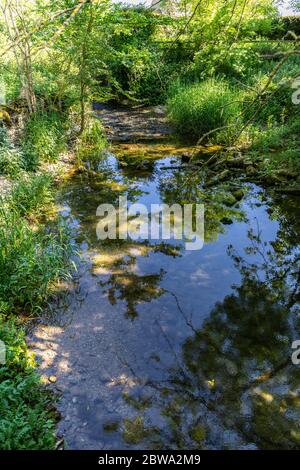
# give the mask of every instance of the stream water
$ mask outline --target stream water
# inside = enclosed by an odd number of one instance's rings
[[[74,241],[81,256],[77,281],[49,321],[35,329],[32,342],[45,377],[55,376],[54,386],[61,394],[58,404],[62,417],[58,427],[68,449],[179,448],[239,449],[254,448],[300,448],[300,366],[292,363],[292,342],[300,338],[297,283],[299,279],[299,199],[281,196],[272,197],[262,188],[237,180],[203,187],[202,177],[181,166],[181,160],[169,146],[149,145],[145,147],[122,145],[117,147],[91,173],[74,176],[60,192],[61,213],[74,232]],[[129,203],[140,202],[149,207],[151,203],[175,203],[200,202],[205,204],[205,245],[200,251],[187,251],[179,241],[98,241],[96,234],[96,207],[103,202],[117,204],[119,195],[126,195]]]

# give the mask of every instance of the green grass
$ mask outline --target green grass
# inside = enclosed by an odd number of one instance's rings
[[[32,355],[28,350],[25,339],[25,333],[23,328],[17,325],[15,319],[6,319],[0,314],[0,339],[6,345],[6,364],[0,366],[0,450],[36,450],[53,449],[55,445],[54,420],[51,411],[52,398],[41,385],[39,377],[35,371],[35,364]]]
[[[39,163],[44,161],[53,162],[57,160],[60,154],[66,147],[66,143],[64,131],[65,124],[63,123],[64,117],[58,113],[54,112],[50,112],[48,113],[38,113],[28,118],[25,128],[25,132],[22,141],[22,146],[24,157],[25,168],[28,170],[34,170],[38,167]]]
[[[7,131],[5,127],[0,127],[0,175],[8,177],[15,178],[19,175],[22,170],[23,161],[21,152],[16,149],[10,144]]]
[[[225,126],[229,126],[227,132],[222,134],[222,140],[228,140],[234,127],[230,127],[237,119],[239,115],[241,106],[239,99],[239,93],[233,90],[223,81],[214,79],[195,84],[184,86],[179,86],[176,92],[168,101],[169,117],[176,131],[181,137],[190,139],[196,141],[207,133],[215,129]],[[215,134],[211,135],[210,140],[216,140],[221,143],[218,139],[219,135],[217,131]]]
[[[0,147],[0,175],[8,177],[15,178],[19,175],[22,170],[23,163],[21,154],[15,149],[3,146],[4,147]]]
[[[0,449],[53,449],[55,445],[55,418],[53,414],[53,396],[45,390],[40,381],[33,358],[26,345],[24,329],[19,325],[18,316],[39,314],[44,310],[55,291],[59,280],[68,278],[72,269],[71,255],[73,251],[67,229],[56,215],[50,212],[54,204],[54,194],[51,175],[37,172],[42,161],[55,161],[66,146],[65,127],[62,121],[62,116],[56,113],[43,113],[28,117],[19,147],[12,146],[5,128],[0,128],[0,174],[12,180],[12,189],[4,196],[0,198],[0,340],[5,343],[7,350],[7,361],[5,365],[0,365]],[[51,216],[51,229],[45,226],[46,215]]]
[[[257,126],[253,127],[252,130],[251,145],[249,149],[249,155],[255,158],[262,155],[264,156],[264,168],[266,172],[272,172],[272,170],[282,168],[297,171],[299,174],[300,166],[300,161],[299,157],[300,151],[300,118],[293,117],[287,123],[279,125],[272,125],[264,129],[262,129]]]
[[[57,233],[49,233],[41,226],[32,227],[26,219],[20,217],[19,213],[12,206],[2,207],[0,213],[0,303],[6,304],[15,312],[36,312],[41,310],[48,298],[55,281],[68,275],[70,267],[69,257],[71,251],[67,231],[57,220]]]
[[[31,162],[26,153],[10,144],[6,130],[0,129],[0,173],[12,179],[12,190],[0,199],[0,340],[5,343],[7,351],[7,361],[5,365],[0,365],[0,448],[5,450],[14,449],[53,449],[55,445],[55,417],[53,413],[53,397],[42,385],[32,356],[27,349],[24,330],[19,324],[18,315],[38,314],[47,307],[48,302],[57,285],[57,281],[68,277],[72,268],[71,256],[72,250],[68,231],[59,218],[48,211],[54,205],[52,179],[48,174],[36,174],[25,170],[33,161],[37,163],[30,168],[36,170],[41,160],[40,156],[36,153],[42,144],[47,144],[44,135],[46,128],[34,135],[30,134],[27,126],[24,141],[35,143],[31,151]],[[45,226],[45,218],[47,214],[51,215],[51,230]],[[46,147],[43,157],[50,151],[50,147]],[[36,118],[33,118],[35,131],[37,124]],[[55,135],[50,133],[51,140]]]
[[[16,182],[13,187],[11,194],[11,205],[17,212],[21,216],[34,214],[35,218],[40,216],[44,211],[49,209],[49,205],[53,204],[53,199],[52,180],[50,175],[46,174],[38,174],[40,175],[25,176]]]
[[[82,165],[86,162],[93,164],[102,159],[103,159],[104,151],[107,144],[106,138],[104,134],[102,125],[100,121],[95,119],[91,118],[88,122],[86,127],[82,134],[79,136],[76,147],[76,156],[78,164]]]

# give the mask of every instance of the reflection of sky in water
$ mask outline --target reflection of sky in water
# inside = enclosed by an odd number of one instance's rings
[[[276,338],[286,335],[284,321],[277,318],[277,305],[269,300],[261,284],[248,287],[227,251],[228,245],[232,245],[244,259],[258,265],[262,262],[260,254],[248,254],[243,250],[251,244],[248,235],[249,228],[261,232],[260,246],[275,240],[280,226],[276,218],[272,219],[269,213],[270,204],[261,196],[262,190],[250,185],[248,193],[240,205],[246,216],[243,222],[233,218],[233,224],[217,226],[223,230],[209,242],[199,251],[180,251],[180,256],[149,246],[127,242],[120,246],[98,243],[95,237],[96,209],[103,199],[113,201],[119,193],[99,185],[99,177],[81,178],[75,180],[64,197],[64,215],[70,213],[78,230],[84,257],[96,265],[96,269],[87,270],[80,281],[80,289],[83,300],[75,316],[74,330],[80,331],[85,350],[78,345],[80,355],[90,354],[98,358],[95,376],[90,366],[82,372],[87,383],[80,392],[84,398],[80,406],[80,420],[88,421],[89,439],[104,442],[104,447],[125,448],[121,433],[104,432],[101,426],[105,421],[133,418],[137,410],[123,398],[124,390],[139,398],[146,391],[151,397],[151,406],[139,411],[153,426],[164,427],[163,408],[171,401],[192,392],[203,398],[212,391],[211,401],[219,395],[213,396],[214,378],[224,387],[222,394],[224,413],[231,416],[233,404],[225,402],[232,393],[231,387],[244,375],[248,381],[257,376],[256,362],[262,353],[261,343],[286,360],[288,356],[283,347],[281,354]],[[170,166],[172,159],[159,160],[148,174],[119,166],[115,158],[111,156],[105,164],[115,171],[111,179],[143,190],[134,201],[148,205],[162,202],[165,194],[162,181],[172,170],[157,170],[163,165]],[[212,411],[208,420],[210,428],[210,446],[224,448],[224,440],[239,447],[236,430],[221,430]],[[173,372],[179,380],[181,366],[188,376],[179,395],[157,397],[158,388],[141,387],[139,382],[170,386],[174,395]],[[205,328],[211,345],[199,359],[200,344],[195,331],[199,328]],[[122,387],[110,384],[108,392],[105,380],[100,387],[98,379],[107,375],[130,384]],[[101,396],[97,414],[86,411],[84,404],[92,399],[96,400]],[[214,188],[205,206],[208,212],[218,194]],[[193,421],[193,414],[189,408],[181,411],[187,424]],[[208,353],[219,341],[224,354]],[[78,448],[77,437],[70,432],[69,443]],[[241,377],[226,375],[228,370],[240,370]],[[222,210],[210,212],[210,216],[222,217]],[[193,355],[199,368],[193,377]],[[243,402],[244,410],[251,409],[247,397]],[[202,417],[201,400],[197,400],[197,411]],[[197,382],[199,373],[204,374],[206,382]],[[239,295],[231,286],[244,286]],[[186,428],[183,433],[189,443],[190,435]],[[95,262],[95,255],[102,259],[102,265]],[[265,358],[258,370],[266,369]],[[238,418],[240,412],[237,408],[232,415]],[[239,395],[234,401],[236,407],[241,399]],[[267,393],[263,399],[273,401]],[[251,346],[251,351],[247,351],[247,340]],[[243,339],[239,342],[239,328]],[[180,190],[175,196],[180,200]],[[231,300],[225,297],[234,294]],[[288,347],[287,339],[282,344]],[[133,435],[139,434],[134,428]]]
[[[216,302],[221,299],[231,291],[231,286],[239,281],[240,275],[234,266],[231,258],[227,253],[227,248],[231,243],[245,257],[244,248],[249,245],[248,230],[253,227],[254,232],[261,231],[262,242],[269,242],[275,239],[278,228],[278,222],[271,219],[266,211],[267,207],[259,202],[257,194],[258,190],[253,187],[241,205],[241,210],[246,212],[247,222],[237,221],[222,228],[225,233],[220,233],[216,241],[205,243],[202,250],[188,251],[184,250],[182,241],[174,240],[166,241],[166,243],[175,246],[181,246],[180,256],[174,257],[158,252],[149,252],[147,256],[135,256],[135,266],[130,271],[135,273],[139,276],[145,276],[157,273],[162,269],[165,273],[159,285],[167,291],[175,292],[179,302],[185,306],[186,311],[197,311],[195,319],[198,327]],[[164,202],[159,191],[160,178],[172,174],[172,170],[159,171],[159,167],[177,165],[173,158],[168,158],[157,161],[152,175],[136,179],[138,171],[135,176],[133,185],[142,192],[134,202],[146,205],[149,211],[151,204],[158,204]],[[97,218],[91,213],[101,200],[101,193],[98,189],[94,191],[90,188],[86,193],[89,203],[86,208],[87,212],[79,213],[79,218],[73,218],[73,226],[77,227],[84,223],[81,234],[83,238],[91,232],[91,239],[95,237],[95,226]],[[103,164],[103,168],[113,171],[113,180],[123,184],[128,184],[128,177],[124,178],[122,171],[118,165],[118,160],[111,154]],[[151,312],[152,302],[138,302],[137,309],[142,312]],[[169,304],[168,293],[160,296],[154,301],[162,305]],[[96,243],[93,249],[101,251],[101,242]],[[253,255],[248,260],[256,261]],[[158,240],[153,240],[152,243],[157,244]],[[258,254],[257,261],[262,261]],[[84,190],[81,196],[81,202],[84,195]],[[126,262],[126,252],[123,258]],[[92,200],[94,207],[89,204]],[[125,273],[129,270],[123,268]],[[68,211],[65,207],[65,215]]]
[[[252,227],[255,233],[258,229],[262,234],[262,242],[269,242],[275,239],[278,228],[278,222],[270,219],[265,206],[261,204],[256,195],[257,191],[254,187],[247,198],[243,203],[242,208],[246,211],[248,222],[236,222],[225,227],[225,234],[219,234],[217,241],[205,244],[202,250],[189,251],[181,250],[181,256],[175,258],[159,253],[150,253],[148,257],[138,257],[135,271],[140,275],[146,275],[158,272],[161,268],[166,272],[160,284],[164,289],[176,292],[178,299],[185,307],[187,311],[197,311],[195,320],[197,325],[203,320],[216,301],[220,300],[231,291],[231,286],[239,281],[240,275],[234,266],[232,260],[227,253],[227,248],[229,244],[240,248],[243,255],[243,248],[249,245],[248,230]],[[171,170],[161,171],[157,170],[164,166],[172,166],[172,157],[156,162],[155,177],[140,179],[134,184],[143,192],[136,202],[146,205],[150,211],[151,204],[163,203],[158,187],[161,176],[165,177],[167,173],[172,174]],[[118,170],[117,160],[111,154],[106,165],[116,171],[120,182],[126,183]],[[138,308],[142,312],[151,311],[151,303],[141,303]],[[168,303],[165,294],[155,301],[161,304]],[[183,246],[181,241],[171,240],[166,243]],[[253,256],[249,257],[253,262]]]

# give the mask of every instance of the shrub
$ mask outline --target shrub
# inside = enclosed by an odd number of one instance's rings
[[[250,44],[238,45],[233,44],[230,48],[228,44],[226,44],[222,47],[208,44],[199,51],[195,53],[194,62],[191,68],[190,74],[192,73],[202,79],[208,79],[209,77],[218,76],[226,77],[226,79],[236,78],[240,80],[244,80],[250,70],[258,70],[262,62],[259,54],[257,48]]]
[[[283,167],[287,169],[295,170],[299,172],[300,164],[299,160],[300,144],[300,119],[291,118],[286,124],[275,126],[271,126],[266,129],[256,129],[256,131],[252,137],[252,144],[250,148],[250,154],[257,155],[263,155],[268,158],[264,161],[265,170],[270,171],[276,168]]]
[[[239,102],[239,96],[237,92],[232,91],[226,83],[220,80],[209,80],[204,82],[186,86],[180,87],[173,97],[170,98],[168,103],[169,115],[171,122],[180,136],[196,140],[205,134],[220,127],[229,126],[225,137],[223,132],[223,139],[228,139],[232,131],[230,128],[237,120],[239,115],[241,106]],[[211,135],[212,140],[217,140],[218,133]]]
[[[25,164],[26,170],[33,170],[37,168],[40,161],[55,161],[59,155],[65,148],[64,127],[61,114],[54,113],[44,113],[36,114],[29,118],[26,124],[25,133],[22,144],[25,158]]]
[[[11,195],[11,204],[21,216],[28,215],[34,211],[35,216],[39,216],[42,210],[49,207],[49,205],[53,200],[53,196],[51,188],[52,181],[50,176],[46,174],[47,175],[35,175],[21,179],[14,186]]]
[[[7,147],[9,144],[9,142],[7,130],[5,127],[0,127],[0,148],[3,147]]]
[[[77,159],[80,164],[84,163],[85,161],[96,162],[102,159],[105,147],[107,142],[103,132],[103,130],[100,120],[92,119],[88,121],[85,129],[78,139],[77,144],[76,153]]]
[[[38,227],[32,228],[26,220],[21,218],[17,211],[2,200],[0,214],[0,303],[4,304],[17,312],[24,310],[28,312],[35,312],[41,309],[48,297],[54,282],[59,278],[63,278],[67,276],[70,265],[69,257],[71,253],[68,233],[64,227],[58,223],[57,233],[47,233]]]
[[[0,147],[0,175],[8,176],[13,178],[17,177],[20,173],[22,169],[23,163],[22,155],[18,150],[4,146]]]
[[[263,125],[267,125],[271,120],[274,124],[287,122],[290,117],[297,116],[300,118],[299,106],[293,105],[292,98],[293,91],[292,87],[293,77],[296,78],[299,73],[300,61],[298,57],[291,57],[278,71],[273,80],[264,94],[260,110],[256,117],[256,121]],[[248,99],[252,99],[263,89],[269,78],[272,71],[277,64],[274,60],[265,63],[259,72],[250,76],[248,80],[250,87],[248,91]],[[248,110],[246,105],[245,113],[245,117],[248,118],[257,110],[257,104],[254,110],[252,107]]]

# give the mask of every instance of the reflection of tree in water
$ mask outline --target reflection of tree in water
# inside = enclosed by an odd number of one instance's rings
[[[250,244],[244,256],[239,256],[230,246],[229,251],[242,275],[241,284],[221,302],[216,305],[200,330],[195,329],[179,305],[179,309],[191,330],[191,335],[183,344],[181,356],[174,354],[174,367],[162,373],[168,380],[160,382],[141,382],[136,378],[140,391],[131,390],[126,398],[136,409],[138,414],[136,420],[123,422],[122,430],[125,440],[129,443],[130,429],[136,429],[134,443],[138,443],[136,431],[140,428],[140,441],[147,447],[190,448],[208,447],[219,448],[242,448],[249,445],[261,448],[279,448],[300,449],[300,395],[299,391],[300,369],[291,363],[291,343],[299,335],[300,329],[297,320],[297,302],[299,298],[299,255],[286,240],[277,238],[274,250],[261,242],[260,235],[249,231]],[[167,424],[157,431],[154,423],[158,407]],[[260,255],[261,263],[250,263],[248,257],[252,254]]]
[[[161,296],[166,291],[159,285],[166,272],[162,269],[157,273],[145,274],[140,274],[136,273],[136,266],[138,258],[143,256],[147,256],[151,253],[160,253],[169,256],[175,257],[180,256],[180,247],[169,245],[166,243],[149,244],[148,241],[142,242],[125,241],[123,245],[118,257],[114,259],[112,254],[109,263],[105,259],[101,266],[106,265],[109,269],[109,275],[107,280],[98,283],[106,289],[111,304],[114,305],[119,301],[126,301],[126,316],[131,319],[137,318],[138,314],[137,308],[140,303],[149,302]]]
[[[231,185],[221,184],[216,188],[211,189],[205,187],[205,176],[200,172],[190,174],[182,170],[173,171],[161,178],[159,184],[159,191],[162,199],[165,204],[205,204],[205,241],[210,242],[218,239],[219,234],[224,232],[224,225],[230,224],[234,221],[245,220],[245,215],[239,206],[239,202],[247,192]]]
[[[112,274],[110,277],[108,282],[100,282],[101,286],[109,285],[108,291],[108,295],[110,302],[113,306],[118,300],[126,302],[126,314],[129,318],[133,319],[138,316],[137,305],[143,302],[149,302],[159,297],[165,292],[159,285],[165,272],[162,269],[159,274],[139,275],[125,271],[121,274]]]
[[[113,168],[104,166],[101,171],[95,174],[86,174],[78,175],[74,178],[72,186],[67,180],[66,186],[66,190],[63,194],[63,202],[68,204],[71,209],[73,218],[80,223],[80,229],[77,234],[76,238],[79,243],[83,241],[87,242],[90,249],[99,247],[100,242],[97,238],[96,231],[96,227],[99,220],[96,216],[97,207],[101,204],[111,204],[118,209],[120,196],[127,196],[129,203],[135,203],[143,192],[136,187],[135,181],[129,180],[125,177],[121,177]],[[112,239],[104,242],[113,243]]]
[[[155,178],[155,173],[156,163],[155,159],[147,158],[144,157],[143,160],[138,154],[134,157],[129,157],[123,156],[118,158],[118,165],[121,170],[123,175],[127,178],[132,179],[138,177],[140,181],[142,180],[152,182]]]
[[[105,162],[101,162],[103,168],[96,174],[86,174],[78,177],[72,190],[65,194],[65,200],[71,208],[73,216],[80,222],[80,228],[77,235],[77,242],[86,242],[90,251],[96,249],[99,256],[91,256],[94,265],[92,269],[96,275],[105,270],[109,275],[108,280],[99,282],[102,286],[107,288],[110,302],[114,304],[118,301],[126,301],[126,315],[132,319],[138,315],[137,310],[138,304],[150,301],[162,295],[164,291],[159,285],[164,274],[163,270],[149,274],[138,274],[134,272],[138,258],[149,254],[158,252],[171,257],[179,256],[180,247],[163,243],[151,244],[147,241],[143,242],[135,242],[131,240],[108,240],[98,241],[96,233],[97,220],[96,211],[99,204],[108,203],[114,205],[117,209],[119,202],[119,196],[126,195],[129,203],[135,203],[144,191],[136,188],[134,176],[134,164],[130,166],[130,175],[126,176],[125,168],[122,168],[123,175],[111,167],[105,167]],[[155,160],[148,160],[146,170],[151,174],[146,178],[149,179],[155,166]],[[141,168],[135,171],[141,179]]]

